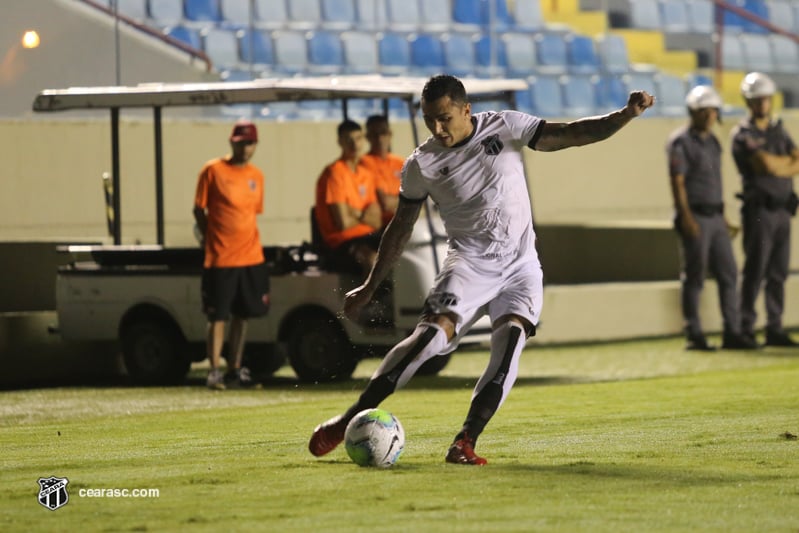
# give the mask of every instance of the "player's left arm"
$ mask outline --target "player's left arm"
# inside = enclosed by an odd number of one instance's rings
[[[534,145],[529,146],[538,151],[554,151],[576,146],[582,146],[607,139],[654,104],[655,98],[644,91],[635,91],[630,94],[626,107],[602,116],[588,117],[565,123],[554,123],[548,122],[543,125],[543,130]]]

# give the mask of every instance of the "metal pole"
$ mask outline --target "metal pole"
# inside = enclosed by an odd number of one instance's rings
[[[121,70],[120,47],[119,21],[118,10],[118,0],[112,0],[113,6],[115,25],[114,24],[115,32],[115,85],[121,85]]]
[[[112,160],[113,198],[114,224],[114,244],[117,245],[121,244],[121,214],[120,199],[121,195],[120,178],[119,135],[119,108],[111,108],[111,138]]]
[[[164,206],[163,183],[163,160],[161,107],[154,107],[153,111],[154,115],[155,173],[156,205],[156,218],[157,244],[164,246],[165,241],[164,230]]]

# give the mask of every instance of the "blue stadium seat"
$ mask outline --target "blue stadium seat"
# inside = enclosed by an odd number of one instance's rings
[[[774,34],[769,37],[771,43],[776,72],[785,73],[799,73],[799,44],[788,38],[782,35]]]
[[[751,33],[742,33],[739,37],[743,51],[746,70],[751,71],[759,70],[760,71],[771,72],[775,70],[775,62],[772,55],[772,48],[770,39],[766,35]]]
[[[750,13],[762,19],[768,20],[769,15],[768,8],[764,0],[744,0],[744,8]],[[748,33],[768,34],[769,30],[760,25],[748,20],[745,20],[744,27],[744,31]]]
[[[358,29],[365,31],[378,31],[387,28],[388,18],[387,11],[385,2],[372,0],[356,0],[357,25]]]
[[[295,31],[277,31],[273,33],[273,43],[275,58],[275,71],[287,74],[297,74],[304,73],[308,66],[308,58],[307,41],[303,32]]]
[[[381,72],[385,74],[404,74],[408,72],[411,63],[410,50],[410,44],[405,36],[402,34],[391,32],[384,32],[382,36],[378,41],[378,55],[381,67]]]
[[[535,38],[536,44],[536,53],[538,70],[545,73],[566,73],[568,66],[568,56],[565,36],[561,33],[549,32],[537,33]]]
[[[660,30],[661,24],[659,7],[656,0],[629,0],[630,4],[630,26],[635,29]]]
[[[596,86],[597,100],[597,111],[600,113],[606,113],[620,109],[626,105],[629,95],[625,84],[619,76],[607,75],[609,76],[601,76],[598,81]]]
[[[592,76],[586,75],[563,76],[560,81],[562,86],[563,100],[563,111],[566,117],[579,117],[592,116],[596,114],[597,102],[595,87]]]
[[[688,8],[688,3],[684,0],[660,0],[659,4],[660,12],[660,18],[663,31],[669,33],[684,33],[691,30]]]
[[[214,23],[221,22],[222,18],[217,0],[184,0],[184,10],[185,18],[189,21],[199,23]]]
[[[746,70],[746,62],[741,41],[738,34],[725,32],[722,36],[721,41],[721,48],[722,64],[724,69],[733,70]]]
[[[474,40],[471,34],[452,33],[442,36],[442,41],[447,73],[457,76],[463,77],[474,75],[476,62]]]
[[[460,24],[476,26],[482,26],[483,22],[482,17],[482,8],[481,6],[482,0],[453,0],[453,21]]]
[[[310,73],[317,74],[328,74],[339,73],[343,70],[344,64],[344,56],[342,44],[338,34],[326,31],[317,31],[312,34],[308,41],[309,62],[308,69]]]
[[[602,69],[609,73],[619,74],[627,72],[630,68],[629,58],[625,40],[619,35],[609,33],[597,38],[597,50],[601,61]]]
[[[516,104],[516,109],[522,112],[530,114],[534,112],[532,103],[531,94],[529,90],[524,90],[522,91],[516,91],[514,95]]]
[[[476,74],[481,77],[503,77],[507,76],[507,52],[504,40],[499,38],[493,37],[489,34],[482,34],[475,43]]]
[[[706,75],[701,73],[696,72],[691,74],[687,77],[686,84],[686,89],[689,90],[694,87],[700,85],[714,86],[712,78]]]
[[[249,25],[251,18],[254,23],[257,17],[254,4],[252,4],[252,13],[251,10],[251,5],[249,1],[235,0],[221,0],[219,5],[221,17],[224,22],[231,25],[242,26]]]
[[[321,0],[322,27],[331,30],[343,30],[352,28],[355,24],[356,18],[355,6],[353,0]]]
[[[665,116],[686,116],[685,97],[687,90],[685,81],[680,77],[663,73],[655,75],[657,101],[656,106],[660,115]]]
[[[709,34],[713,32],[715,28],[715,6],[711,0],[687,0],[687,5],[691,30],[698,33],[704,33]]]
[[[461,24],[487,27],[491,26],[497,30],[506,30],[512,28],[515,22],[509,11],[505,0],[453,0],[453,18],[454,22]]]
[[[536,72],[537,64],[536,44],[534,35],[527,33],[506,33],[503,37],[502,41],[504,45],[507,74],[510,77],[528,77]]]
[[[176,39],[198,50],[202,50],[202,42],[199,34],[196,30],[180,25],[167,27],[164,32],[168,36]]]
[[[582,74],[591,74],[598,73],[601,65],[596,50],[595,44],[593,39],[584,35],[572,34],[566,38],[568,57],[568,68],[571,73]]]
[[[421,23],[421,17],[419,9],[419,4],[417,0],[385,0],[387,4],[386,10],[388,19],[388,27],[393,31],[399,32],[406,31],[414,31],[418,29]]]
[[[184,16],[183,7],[183,0],[149,0],[149,14],[153,22],[157,26],[165,26],[177,24],[183,21]]]
[[[379,71],[379,64],[376,41],[374,33],[368,32],[345,32],[340,35],[343,48],[345,69],[348,73],[359,74],[372,74]]]
[[[444,49],[441,41],[435,36],[427,34],[420,34],[415,37],[410,39],[411,51],[411,60],[412,68],[415,72],[430,75],[443,73],[445,69]]]
[[[514,29],[518,31],[539,31],[543,29],[545,24],[541,9],[541,3],[538,1],[522,1],[516,0],[514,3],[513,18],[515,22]]]
[[[226,29],[212,27],[204,29],[201,34],[202,38],[203,49],[209,57],[217,70],[234,68],[238,65],[240,57],[238,45],[238,39],[234,31]]]
[[[564,113],[563,108],[562,91],[558,76],[544,75],[533,76],[527,79],[530,86],[531,104],[532,113],[537,116],[544,117],[562,117]]]
[[[423,31],[430,32],[444,32],[452,30],[452,8],[450,0],[422,0],[419,5],[420,9],[420,26]]]
[[[287,4],[289,20],[289,26],[294,29],[314,29],[319,27],[322,22],[322,15],[319,0],[288,0]]]
[[[268,65],[270,68],[275,62],[274,52],[271,37],[268,33],[258,30],[252,31],[244,30],[239,37],[240,56],[242,63],[250,63],[260,65]]]
[[[284,0],[255,0],[256,22],[256,26],[261,29],[271,30],[288,28],[289,16]]]
[[[768,20],[774,25],[788,32],[796,32],[795,16],[792,4],[789,0],[770,0],[767,5],[768,9]]]

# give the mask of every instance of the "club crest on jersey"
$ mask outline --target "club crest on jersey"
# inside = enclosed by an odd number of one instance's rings
[[[484,148],[484,150],[487,155],[496,156],[501,152],[504,147],[504,145],[497,134],[494,134],[483,140],[481,144]]]
[[[38,482],[40,486],[40,490],[38,494],[38,500],[41,505],[53,511],[65,505],[70,500],[67,492],[66,487],[69,482],[67,478],[60,478],[52,476],[48,478],[40,478]]]

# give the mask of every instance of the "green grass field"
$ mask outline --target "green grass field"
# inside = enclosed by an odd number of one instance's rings
[[[586,346],[532,347],[525,352],[517,386],[479,441],[478,451],[490,460],[485,468],[444,464],[443,456],[466,411],[472,388],[486,360],[485,352],[459,353],[439,377],[419,377],[383,405],[401,419],[407,435],[405,454],[392,470],[359,468],[349,461],[342,447],[323,459],[312,458],[306,448],[312,427],[346,407],[357,395],[377,361],[364,361],[351,382],[321,385],[298,384],[286,368],[261,391],[210,392],[202,386],[203,369],[195,369],[190,386],[169,388],[75,387],[0,392],[1,531],[574,531],[799,531],[799,441],[792,436],[799,433],[799,352],[768,350],[758,353],[686,353],[679,338]],[[68,477],[69,503],[54,512],[37,503],[39,477]],[[81,489],[159,489],[158,498],[81,498]]]

